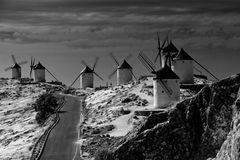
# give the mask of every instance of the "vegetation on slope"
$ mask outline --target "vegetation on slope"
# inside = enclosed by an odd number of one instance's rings
[[[37,100],[34,105],[35,111],[39,113],[36,114],[36,121],[40,124],[42,124],[50,115],[54,113],[58,105],[57,100],[57,98],[51,94],[47,93],[43,94],[37,99]]]

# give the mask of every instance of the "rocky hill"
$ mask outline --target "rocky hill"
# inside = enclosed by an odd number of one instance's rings
[[[102,151],[98,154],[97,159],[112,160],[125,160],[127,156],[129,160],[139,160],[143,159],[160,160],[184,160],[229,159],[239,159],[239,142],[240,137],[239,126],[239,116],[240,100],[237,95],[240,85],[240,74],[238,74],[205,87],[196,95],[177,104],[176,107],[164,114],[160,113],[149,116],[145,122],[140,126],[122,138],[116,144],[110,144],[109,149]]]

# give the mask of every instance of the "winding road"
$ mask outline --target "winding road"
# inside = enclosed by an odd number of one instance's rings
[[[66,103],[65,104],[60,110],[59,112],[60,120],[56,126],[51,132],[45,145],[44,149],[40,158],[40,160],[82,160],[80,156],[80,145],[76,143],[80,136],[80,131],[81,115],[82,99],[78,97],[69,96],[65,96]]]

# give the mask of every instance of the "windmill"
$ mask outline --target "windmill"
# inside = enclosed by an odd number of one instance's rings
[[[93,88],[94,76],[94,75],[98,77],[99,79],[103,80],[103,78],[96,73],[95,70],[97,64],[99,59],[99,57],[96,57],[95,61],[92,67],[91,67],[83,60],[81,61],[82,63],[85,67],[79,74],[70,86],[71,87],[73,86],[78,79],[79,78],[80,78],[80,82],[81,82],[80,88],[83,88],[84,89],[88,87]]]
[[[111,73],[108,77],[110,80],[115,74],[116,72],[117,74],[117,85],[125,84],[131,81],[132,81],[132,77],[135,77],[133,78],[137,79],[135,75],[133,73],[132,69],[133,69],[129,64],[127,61],[128,59],[132,57],[132,55],[130,54],[125,58],[124,59],[122,63],[120,64],[118,60],[116,58],[113,53],[110,53],[110,56],[113,60],[117,66]]]
[[[146,68],[150,73],[155,74],[155,76],[153,80],[154,100],[154,107],[157,108],[161,108],[173,102],[179,101],[180,97],[179,77],[168,67],[170,66],[164,65],[164,67],[157,71],[154,65],[151,61],[144,53],[140,52],[138,58],[141,62]]]
[[[36,65],[34,64],[35,62],[34,63],[35,59],[32,64],[31,62],[31,65],[34,67],[32,68],[34,71],[34,81],[37,82],[46,82],[46,78],[45,71],[46,69],[40,62]],[[54,78],[58,81],[55,77],[54,75]]]
[[[163,42],[161,46],[159,35],[158,31],[157,33],[158,47],[158,52],[156,57],[154,61],[155,65],[159,57],[160,67],[164,66],[163,65],[162,58],[162,52],[166,43],[168,40],[168,33],[166,38]]]
[[[49,70],[45,67],[39,62],[36,64],[35,63],[35,58],[31,57],[30,70],[30,78],[32,78],[33,77],[32,74],[34,70],[34,82],[46,82],[46,72],[45,74],[46,70],[56,81],[56,82],[60,82],[59,81],[54,74],[49,71],[51,70]]]
[[[171,39],[169,43],[168,37],[167,35],[166,41],[168,42],[168,43],[166,47],[164,47],[162,51],[163,51],[163,55],[164,55],[163,57],[164,65],[169,65],[167,66],[171,67],[172,63],[171,63],[173,59],[177,54],[179,51],[175,45],[173,43]]]
[[[204,70],[209,74],[216,80],[218,81],[219,79],[205,67],[198,62],[198,61],[193,58],[182,48],[181,49],[176,56],[175,55],[172,61],[172,68],[174,72],[178,75],[179,75],[180,79],[181,79],[181,83],[186,84],[193,84],[194,82],[194,76],[198,78],[204,79],[208,79],[207,78],[204,74],[203,76],[202,73],[196,66],[194,68],[194,64],[198,65],[198,66]],[[195,70],[201,74],[202,75],[197,75],[193,74],[194,70]]]
[[[172,68],[175,73],[180,77],[180,83],[183,84],[192,84],[194,83],[194,79],[193,70],[194,70],[193,63],[193,59],[182,47],[181,49],[177,55],[174,58],[172,62]]]
[[[13,79],[17,78],[21,78],[22,74],[21,76],[21,66],[26,64],[29,62],[25,61],[24,61],[17,63],[16,59],[14,55],[11,55],[13,62],[13,66],[11,66],[5,69],[5,71],[13,70],[12,71],[12,77]]]

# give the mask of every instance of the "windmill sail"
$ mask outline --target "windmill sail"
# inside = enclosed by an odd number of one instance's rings
[[[156,73],[154,64],[152,63],[144,53],[140,52],[139,56],[138,57],[138,58],[147,69],[148,71],[152,73]]]
[[[34,60],[32,56],[31,58],[30,71],[30,78],[32,78],[32,72],[35,66],[35,58]]]
[[[100,57],[96,57],[95,60],[93,67],[92,71],[93,70],[94,70],[98,62],[99,58]]]
[[[48,73],[58,82],[60,81],[46,68],[45,68]]]
[[[94,73],[97,77],[103,81],[103,78],[100,76],[95,72]]]
[[[133,76],[136,81],[137,79],[137,78],[134,74],[132,70],[130,70],[132,75]]]
[[[126,57],[125,58],[124,60],[127,60],[131,58],[132,56],[132,54],[130,54]]]
[[[162,80],[160,80],[160,83],[159,83],[164,90],[168,95],[169,96],[171,96],[173,92],[171,88]]]
[[[115,69],[109,74],[108,78],[111,79],[116,72],[117,72],[117,68]]]
[[[13,62],[15,65],[17,63],[16,59],[14,55],[11,55]]]
[[[9,68],[4,69],[4,71],[8,71],[12,69],[12,67],[7,67]]]
[[[20,67],[20,65],[23,65],[28,63],[28,61],[24,61],[17,63],[16,59],[14,55],[11,55],[12,60],[13,62],[13,66],[10,66],[4,70],[7,71],[8,71],[12,69],[13,67],[14,69],[14,66]]]
[[[79,74],[71,84],[70,87],[72,87],[81,75],[83,73],[80,72]]]
[[[119,65],[119,63],[113,54],[114,53],[110,53],[110,56],[116,64],[118,67]]]

